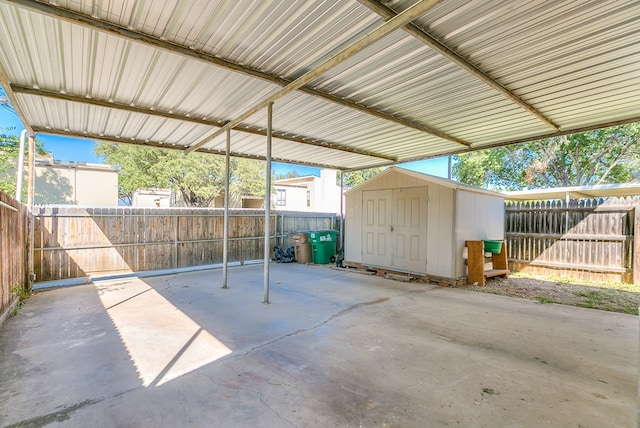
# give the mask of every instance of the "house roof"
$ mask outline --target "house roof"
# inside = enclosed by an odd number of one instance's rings
[[[305,187],[307,187],[309,183],[319,179],[319,177],[313,175],[305,176],[280,179],[272,181],[274,185],[279,186]]]
[[[555,188],[505,192],[505,200],[541,200],[564,199],[568,196],[572,199],[612,197],[619,197],[636,196],[640,195],[640,183],[625,183],[621,184],[612,184]]]
[[[427,174],[406,169],[405,168],[392,166],[368,180],[346,191],[345,196],[356,190],[365,187],[378,180],[383,179],[386,175],[395,174],[400,174],[412,177],[424,182],[425,185],[434,184],[442,186],[456,190],[460,190],[503,198],[506,196],[502,193],[496,192],[489,190],[475,187],[452,180],[434,176]]]
[[[262,159],[266,156],[267,105],[273,101],[273,160],[346,170],[391,164],[567,134],[640,120],[640,30],[640,4],[637,0],[552,2],[547,1],[391,0],[298,1],[236,0],[99,1],[93,0],[0,0],[0,81],[29,132],[57,134],[217,154],[225,153],[227,129],[231,129],[231,155]]]
[[[55,161],[51,159],[45,158],[39,158],[41,159],[36,159],[34,163],[36,167],[44,167],[64,169],[92,170],[94,171],[107,172],[117,174],[118,172],[115,168],[110,165],[81,162]]]

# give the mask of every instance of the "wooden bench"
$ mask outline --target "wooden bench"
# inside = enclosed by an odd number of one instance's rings
[[[501,276],[508,277],[509,272],[508,268],[506,242],[503,241],[500,254],[492,254],[491,259],[493,269],[485,270],[485,262],[484,241],[466,241],[466,246],[468,251],[467,268],[468,269],[467,282],[469,285],[476,283],[481,286],[485,285],[486,278],[497,276]]]

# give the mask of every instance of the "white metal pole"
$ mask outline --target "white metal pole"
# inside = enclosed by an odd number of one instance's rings
[[[34,268],[34,222],[33,209],[35,190],[35,140],[33,134],[30,133],[28,143],[28,184],[27,206],[28,218],[28,242],[27,259],[28,281],[28,287],[31,291],[34,281],[36,280]]]
[[[228,234],[229,212],[229,197],[230,165],[230,150],[231,130],[229,129],[226,133],[226,142],[225,165],[225,172],[224,207],[223,230],[223,281],[222,288],[227,290],[228,286],[227,280],[228,274],[227,266],[228,262]]]
[[[264,296],[263,303],[269,303],[269,273],[270,251],[270,236],[271,192],[271,168],[272,146],[272,130],[273,108],[273,104],[271,101],[267,106],[267,142],[266,165],[266,183],[265,206],[265,224],[264,229],[265,233],[264,244]]]
[[[17,201],[21,201],[22,183],[23,179],[24,165],[24,153],[26,137],[28,132],[25,128],[21,133],[20,137],[19,150],[19,156],[17,168],[16,195],[15,198]]]
[[[35,142],[34,137],[30,135],[29,137],[28,152],[28,186],[27,205],[30,211],[32,210],[34,201],[35,174]]]
[[[344,176],[342,171],[340,171],[340,250],[344,258],[344,256],[344,211]]]

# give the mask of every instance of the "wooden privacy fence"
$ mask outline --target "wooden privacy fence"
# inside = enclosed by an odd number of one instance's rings
[[[18,296],[15,292],[14,288],[26,289],[28,285],[27,276],[27,208],[5,193],[0,192],[0,276],[1,280],[0,291],[0,325],[18,301]]]
[[[573,277],[578,279],[611,280],[640,283],[640,199],[635,197],[585,200],[557,201],[507,203],[505,221],[509,265],[511,270]]]
[[[57,207],[44,206],[34,208],[34,265],[37,281],[45,281],[84,277],[92,275],[188,267],[220,263],[223,259],[223,209],[173,208],[168,209],[132,208],[101,208]],[[263,259],[264,255],[264,210],[241,209],[229,211],[228,262]],[[285,248],[291,245],[289,234],[295,230],[325,229],[339,229],[339,216],[333,214],[272,211],[270,228],[272,232],[270,248],[279,245]]]

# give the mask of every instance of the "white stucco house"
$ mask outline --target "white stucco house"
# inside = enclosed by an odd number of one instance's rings
[[[337,182],[337,170],[322,169],[320,172],[320,177],[314,175],[275,180],[274,183],[275,193],[272,198],[274,208],[280,210],[340,213],[341,207],[341,189]]]
[[[34,185],[35,189],[34,203],[43,205],[50,204],[64,204],[88,206],[118,206],[118,174],[116,170],[108,165],[79,162],[56,161],[50,156],[35,160],[35,175]]]

